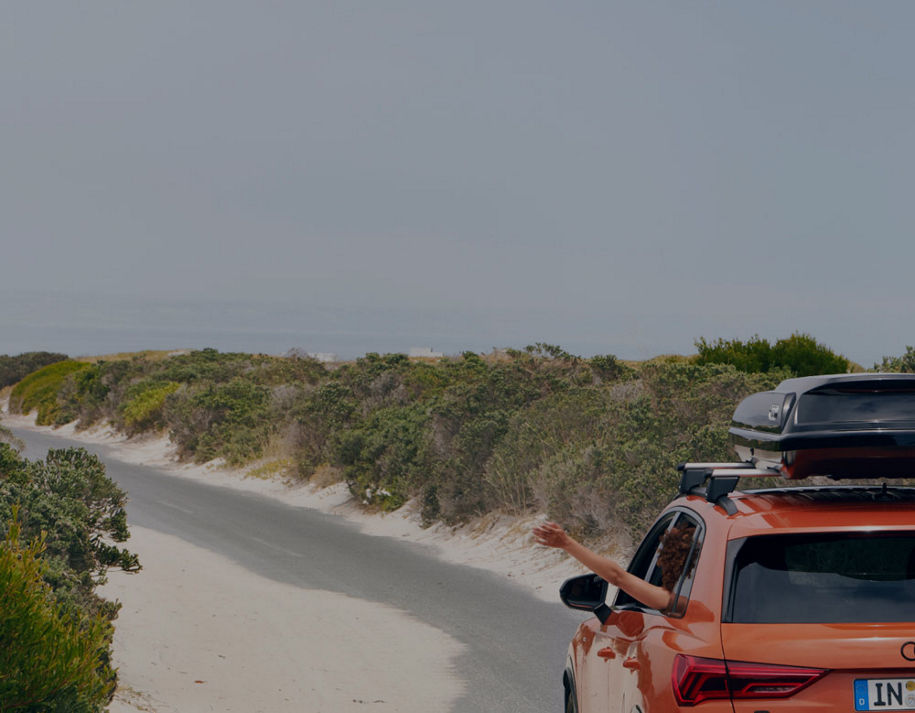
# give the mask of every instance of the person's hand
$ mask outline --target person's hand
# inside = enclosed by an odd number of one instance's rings
[[[532,533],[537,543],[542,545],[551,547],[564,548],[572,542],[572,538],[564,531],[562,527],[553,522],[548,522],[533,528]]]

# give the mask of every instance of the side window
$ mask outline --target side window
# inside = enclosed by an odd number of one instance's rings
[[[689,599],[703,538],[704,529],[698,518],[681,511],[672,513],[656,524],[640,546],[628,571],[654,584],[677,594],[677,604],[672,616],[682,616]],[[640,602],[620,591],[614,605],[630,608],[643,608]]]
[[[695,576],[698,561],[704,536],[704,528],[699,520],[685,513],[681,512],[671,529],[662,539],[662,550],[657,560],[658,568],[662,570],[661,585],[676,593],[676,605],[670,616],[681,616],[685,613]],[[666,566],[669,572],[663,571]]]
[[[677,516],[677,513],[671,513],[659,521],[649,532],[639,546],[628,568],[629,572],[641,578],[650,580],[649,574],[655,569],[656,561],[660,547],[661,538],[671,526]],[[614,603],[615,607],[642,608],[642,604],[628,594],[619,589]]]

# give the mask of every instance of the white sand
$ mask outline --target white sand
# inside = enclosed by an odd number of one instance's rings
[[[449,637],[395,609],[334,593],[296,588],[259,577],[215,554],[153,531],[131,526],[130,550],[138,552],[144,570],[135,576],[115,571],[101,593],[125,604],[116,623],[115,664],[119,667],[121,686],[111,713],[220,711],[226,713],[364,711],[384,700],[385,711],[444,711],[460,694],[460,683],[450,675],[450,663],[461,647]],[[415,502],[389,514],[367,513],[341,483],[322,489],[245,476],[248,470],[231,470],[216,461],[202,466],[177,463],[172,444],[164,436],[129,438],[104,426],[77,432],[72,424],[53,430],[66,438],[109,446],[120,460],[152,466],[174,475],[269,496],[290,504],[336,514],[357,523],[366,534],[402,538],[433,546],[436,554],[446,561],[480,567],[503,575],[544,599],[558,602],[557,588],[563,579],[584,570],[561,552],[531,545],[530,528],[543,517],[490,515],[458,529],[440,525],[423,529]],[[52,430],[34,425],[34,417],[3,414],[4,424],[34,430]],[[604,552],[615,557],[624,554],[624,545],[609,543]],[[389,660],[400,660],[396,668],[383,666]]]
[[[377,710],[412,713],[447,710],[462,692],[461,683],[451,674],[451,663],[463,647],[450,637],[396,609],[330,592],[297,588],[260,577],[226,559],[174,537],[133,526],[130,548],[138,553],[145,569],[137,575],[114,571],[100,593],[107,598],[120,600],[123,605],[116,627],[114,649],[121,685],[110,712],[202,713],[212,711],[223,713],[329,713]]]

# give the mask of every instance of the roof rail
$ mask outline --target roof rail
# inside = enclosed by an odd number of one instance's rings
[[[701,463],[681,463],[676,467],[681,474],[679,489],[680,494],[704,494],[707,500],[720,506],[729,514],[736,514],[736,508],[727,496],[735,489],[740,478],[751,477],[765,477],[782,476],[779,471],[768,469],[758,469],[754,464],[746,462],[721,463],[716,462]]]

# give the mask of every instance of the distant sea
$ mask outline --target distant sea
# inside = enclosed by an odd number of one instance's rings
[[[311,305],[203,299],[151,299],[124,295],[72,294],[33,291],[24,293],[0,290],[0,355],[42,350],[60,352],[73,356],[95,355],[146,350],[215,348],[219,350],[282,355],[292,349],[336,354],[342,360],[354,359],[368,352],[407,353],[412,348],[427,348],[449,355],[466,351],[485,352],[504,347],[520,348],[537,341],[557,343],[547,332],[526,334],[520,326],[521,316],[424,308],[420,303],[400,308]],[[608,352],[596,344],[573,344],[558,342],[563,348],[583,356]]]
[[[452,356],[468,351],[483,353],[506,347],[521,349],[538,341],[557,345],[575,355],[613,354],[624,359],[646,359],[662,354],[692,354],[696,336],[721,337],[721,327],[713,324],[697,327],[673,314],[667,315],[638,314],[625,304],[594,313],[547,314],[533,309],[516,309],[496,304],[479,307],[428,305],[418,296],[415,302],[398,306],[347,304],[344,296],[320,304],[204,297],[169,298],[0,288],[0,355],[45,350],[80,356],[140,351],[213,348],[224,351],[283,355],[292,349],[333,354],[346,361],[370,353],[407,353],[413,348],[426,348]]]

